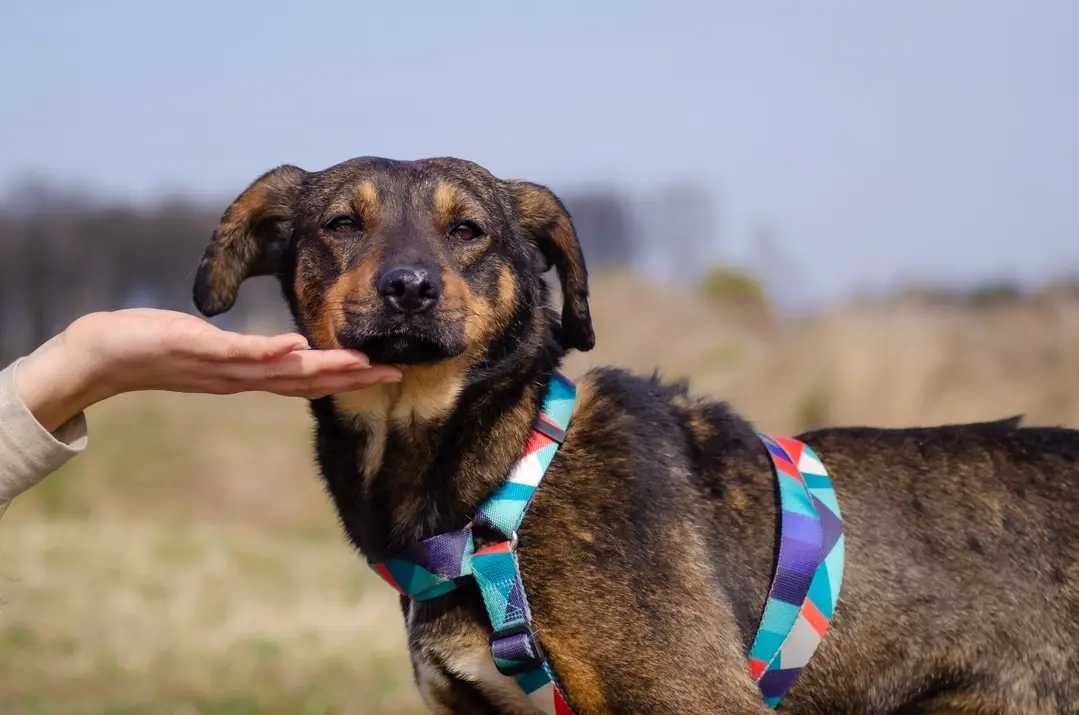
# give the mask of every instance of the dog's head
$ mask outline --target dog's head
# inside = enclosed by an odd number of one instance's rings
[[[215,315],[230,308],[245,277],[263,274],[278,274],[299,325],[317,348],[358,348],[376,361],[403,364],[430,363],[480,351],[546,306],[542,274],[553,265],[559,273],[563,295],[562,325],[553,327],[563,347],[589,350],[595,342],[589,313],[586,269],[571,218],[558,198],[548,189],[531,183],[500,180],[475,163],[448,158],[406,162],[361,157],[316,173],[285,165],[262,175],[228,207],[200,263],[194,290],[195,305],[206,315]]]

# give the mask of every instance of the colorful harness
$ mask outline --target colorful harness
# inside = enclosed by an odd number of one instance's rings
[[[462,529],[431,537],[382,562],[371,562],[372,568],[398,592],[420,602],[444,596],[470,577],[478,584],[492,630],[490,641],[494,663],[501,674],[512,677],[541,714],[574,715],[535,634],[517,557],[517,530],[547,469],[564,440],[577,397],[573,383],[560,374],[554,374],[533,430],[506,483],[478,508],[473,520]],[[775,709],[817,647],[834,613],[843,573],[843,539],[839,508],[832,485],[821,462],[807,445],[792,439],[774,439],[761,435],[775,466],[781,500],[781,534],[777,568],[748,664],[767,704]]]
[[[779,487],[781,511],[780,540],[776,571],[756,636],[749,655],[749,667],[767,705],[775,709],[810,659],[823,637],[833,617],[842,582],[844,566],[844,542],[841,515],[833,485],[821,461],[809,446],[797,440],[759,435],[771,456]]]

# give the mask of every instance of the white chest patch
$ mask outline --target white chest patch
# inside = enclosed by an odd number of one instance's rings
[[[489,647],[485,643],[461,648],[456,648],[451,652],[443,652],[438,655],[453,675],[472,684],[501,711],[515,715],[532,715],[538,711],[513,678],[499,673],[494,663]],[[425,665],[417,668],[419,687],[429,708],[434,712],[441,712],[436,693],[445,685],[445,676],[434,667]]]

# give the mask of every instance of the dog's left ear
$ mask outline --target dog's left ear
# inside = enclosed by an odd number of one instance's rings
[[[211,316],[227,311],[235,301],[241,282],[251,276],[273,274],[279,271],[291,237],[293,205],[307,172],[295,166],[282,165],[264,174],[253,182],[226,210],[198,266],[193,295],[196,306],[204,315]]]
[[[507,182],[518,220],[525,236],[541,253],[548,266],[553,265],[559,273],[563,298],[563,305],[560,341],[564,347],[587,351],[594,347],[595,337],[589,310],[587,271],[578,238],[570,215],[558,197],[544,186],[526,182]]]

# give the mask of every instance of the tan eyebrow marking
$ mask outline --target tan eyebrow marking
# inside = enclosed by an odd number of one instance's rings
[[[447,230],[453,221],[469,218],[478,219],[484,215],[482,208],[474,198],[454,184],[440,178],[436,183],[433,195],[433,211],[437,228],[441,231]]]
[[[382,208],[377,188],[372,180],[363,180],[357,185],[355,195],[355,209],[357,213],[363,220],[366,226],[370,227],[378,224],[381,220]]]

